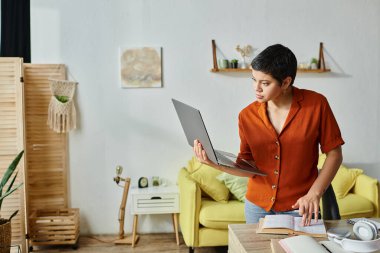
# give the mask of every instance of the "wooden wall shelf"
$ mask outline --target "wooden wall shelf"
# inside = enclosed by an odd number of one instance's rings
[[[322,73],[331,72],[331,70],[326,68],[325,63],[323,49],[323,44],[324,43],[320,42],[319,53],[318,65],[318,69],[297,69],[298,74],[299,73]],[[216,53],[216,45],[215,40],[212,40],[212,44],[213,64],[213,68],[209,71],[215,73],[219,73],[244,72],[251,72],[250,68],[243,69],[239,68],[235,69],[229,68],[225,69],[221,69],[218,67]]]
[[[219,69],[211,69],[210,72],[251,72],[251,69],[247,68],[247,69],[236,68],[238,69],[231,68],[221,69],[217,68]]]
[[[247,68],[248,69],[232,69],[234,68],[221,69],[217,68],[219,69],[211,69],[210,72],[218,73],[218,72],[222,73],[230,72],[228,73],[235,72],[240,72],[238,73],[247,72],[251,72],[251,69]],[[329,69],[297,69],[297,72],[300,73],[320,73],[331,72],[331,70]]]
[[[302,73],[320,73],[331,72],[331,70],[329,69],[297,69],[297,72]]]

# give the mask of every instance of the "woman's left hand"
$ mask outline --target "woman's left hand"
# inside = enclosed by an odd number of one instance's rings
[[[321,198],[318,194],[309,191],[306,195],[298,199],[296,203],[292,206],[292,208],[297,209],[299,209],[299,213],[302,217],[302,225],[305,226],[309,226],[311,222],[313,212],[314,214],[314,218],[317,223],[318,219],[320,198]]]

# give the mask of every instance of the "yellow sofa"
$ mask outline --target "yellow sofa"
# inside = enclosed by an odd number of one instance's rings
[[[380,217],[379,208],[379,184],[377,179],[368,176],[364,174],[360,174],[356,179],[356,181],[353,187],[345,197],[337,200],[341,217],[342,219],[362,217]]]
[[[228,224],[235,223],[245,223],[244,210],[244,203],[237,200],[232,200],[225,203],[218,202],[206,197],[201,197],[201,189],[199,185],[189,177],[189,173],[186,168],[182,168],[179,173],[178,182],[180,194],[180,213],[179,218],[181,230],[185,242],[188,247],[195,247],[218,246],[227,245],[228,231]]]
[[[245,223],[244,210],[244,203],[237,200],[230,200],[226,202],[218,202],[206,196],[202,191],[199,184],[193,180],[189,173],[193,171],[191,162],[187,168],[183,168],[179,171],[178,180],[180,195],[180,214],[179,218],[182,234],[185,242],[191,251],[196,247],[219,246],[223,246],[228,244],[228,224]],[[379,217],[379,209],[378,180],[363,174],[359,174],[356,179],[355,184],[347,195],[343,198],[337,200],[342,219],[352,217]]]
[[[342,164],[332,182],[332,184],[336,197],[340,213],[341,219],[364,217],[380,217],[379,202],[379,184],[377,179],[365,175],[363,169],[353,168],[348,168]],[[321,168],[326,158],[325,154],[319,155],[318,168]]]

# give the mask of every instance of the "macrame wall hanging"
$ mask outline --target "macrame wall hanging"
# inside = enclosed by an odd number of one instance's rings
[[[76,111],[73,99],[76,87],[78,83],[73,81],[49,79],[52,96],[50,102],[48,112],[48,119],[47,123],[52,130],[59,133],[64,133],[76,128]]]

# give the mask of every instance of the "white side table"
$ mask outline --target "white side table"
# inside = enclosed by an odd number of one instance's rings
[[[134,215],[133,228],[133,234],[132,247],[134,247],[137,231],[138,215],[145,214],[163,214],[168,213],[172,214],[173,224],[176,237],[177,246],[179,245],[178,226],[179,200],[179,191],[177,186],[156,186],[158,187],[138,188],[131,188],[132,205],[132,209],[131,213]]]

